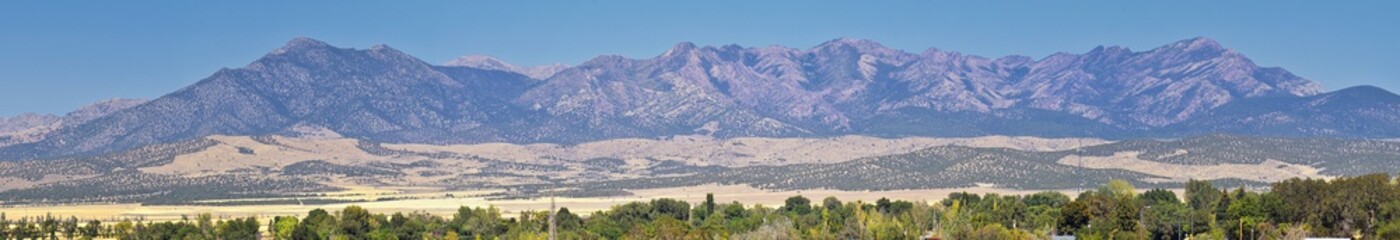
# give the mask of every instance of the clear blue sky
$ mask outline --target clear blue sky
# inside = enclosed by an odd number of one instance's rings
[[[1057,52],[1081,53],[1099,45],[1119,45],[1141,50],[1196,36],[1207,36],[1242,52],[1263,66],[1280,66],[1325,85],[1330,90],[1357,85],[1375,85],[1396,91],[1400,84],[1400,1],[1152,1],[966,1],[971,3],[944,1],[429,1],[406,3],[385,1],[31,1],[0,1],[0,117],[26,112],[61,113],[90,102],[113,97],[154,98],[197,81],[224,67],[241,67],[296,36],[308,36],[342,47],[366,48],[381,42],[436,64],[464,54],[489,54],[517,64],[578,63],[604,53],[638,58],[655,56],[682,40],[704,45],[740,44],[746,46],[784,45],[805,48],[838,37],[868,38],[906,51],[921,51],[930,47],[992,57],[1013,54],[1041,57]]]

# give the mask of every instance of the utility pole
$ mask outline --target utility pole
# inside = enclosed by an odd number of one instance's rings
[[[551,183],[551,186],[549,190],[550,204],[548,216],[548,240],[557,240],[557,226],[556,218],[557,214],[556,201],[557,190],[559,186],[559,182],[563,179],[558,179],[547,177],[542,177],[540,178]]]
[[[1151,205],[1146,205],[1144,210],[1139,210],[1138,232],[1141,233],[1148,233],[1146,224],[1145,223],[1145,212],[1151,209]],[[1146,239],[1147,236],[1143,236],[1142,234],[1139,234],[1139,238]]]
[[[1083,168],[1083,158],[1082,160],[1084,146],[1083,142],[1083,138],[1075,138],[1076,146],[1074,150],[1076,168],[1072,169],[1072,174],[1077,176],[1079,170]],[[1085,191],[1082,184],[1079,184],[1079,187],[1075,188],[1081,193]]]

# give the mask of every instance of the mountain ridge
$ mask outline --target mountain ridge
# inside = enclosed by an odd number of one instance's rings
[[[242,68],[219,70],[209,77],[171,94],[81,125],[58,129],[39,141],[0,148],[0,159],[36,159],[70,155],[99,154],[138,146],[191,139],[211,135],[257,135],[289,132],[298,127],[322,128],[342,135],[371,141],[415,143],[548,142],[564,143],[615,138],[700,134],[721,137],[785,137],[854,134],[902,136],[962,136],[1001,135],[1122,138],[1211,133],[1182,129],[1203,116],[1241,117],[1214,111],[1252,99],[1305,99],[1326,95],[1320,85],[1277,68],[1258,66],[1242,54],[1200,36],[1140,52],[1121,47],[1097,47],[1083,54],[1058,53],[1039,59],[1016,55],[990,58],[931,48],[918,54],[892,49],[871,40],[840,38],[806,49],[784,47],[700,46],[685,41],[652,58],[636,59],[607,54],[541,77],[494,58],[476,57],[455,64],[433,65],[383,44],[364,49],[341,48],[310,38],[297,38]],[[1360,128],[1296,133],[1303,136],[1400,137],[1400,129]],[[1371,118],[1370,124],[1400,123],[1392,117]]]
[[[563,64],[553,64],[523,67],[514,65],[488,55],[466,55],[441,64],[444,66],[469,67],[474,68],[492,70],[498,70],[517,73],[528,76],[534,79],[546,79],[571,66]]]
[[[9,118],[0,117],[0,147],[42,140],[48,133],[66,126],[78,125],[145,102],[149,100],[141,99],[113,98],[88,104],[78,108],[61,116],[52,114],[25,113]]]

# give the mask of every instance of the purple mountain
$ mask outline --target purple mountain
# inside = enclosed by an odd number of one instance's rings
[[[1319,85],[1278,68],[1258,67],[1244,55],[1204,37],[1185,40],[1141,52],[1119,47],[1097,47],[1084,54],[1059,53],[1040,59],[1021,56],[990,58],[935,49],[914,53],[888,48],[870,40],[836,39],[806,50],[784,47],[699,46],[683,42],[654,58],[641,59],[604,55],[575,66],[518,67],[490,57],[464,57],[444,66],[435,66],[383,45],[364,50],[337,48],[312,39],[298,38],[243,68],[220,70],[205,80],[152,101],[84,123],[55,130],[39,141],[0,148],[0,159],[25,159],[98,153],[219,134],[248,135],[287,133],[294,127],[315,126],[351,137],[384,142],[448,143],[505,142],[573,142],[625,137],[659,137],[682,134],[705,134],[721,137],[762,136],[823,136],[839,134],[949,136],[1009,135],[1110,137],[1169,136],[1223,132],[1265,135],[1363,137],[1397,137],[1400,129],[1361,127],[1322,130],[1257,129],[1246,126],[1213,124],[1260,117],[1247,109],[1262,108],[1260,101],[1299,101],[1349,93],[1325,94]],[[1301,104],[1296,107],[1351,113],[1343,116],[1282,111],[1294,122],[1345,123],[1344,119],[1310,120],[1344,117],[1366,117],[1365,124],[1400,125],[1395,115],[1394,98],[1376,97],[1377,104]]]

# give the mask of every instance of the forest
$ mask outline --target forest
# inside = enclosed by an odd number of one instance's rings
[[[672,199],[656,199],[646,202],[634,202],[587,214],[575,213],[560,207],[555,216],[558,239],[1008,239],[1048,239],[1053,236],[1073,235],[1080,239],[1301,239],[1305,237],[1334,237],[1360,239],[1400,239],[1400,185],[1386,173],[1331,179],[1291,179],[1257,189],[1221,189],[1206,181],[1189,181],[1181,195],[1163,188],[1140,191],[1127,181],[1113,180],[1072,197],[1059,192],[1048,191],[1029,195],[1013,195],[954,193],[935,203],[880,199],[874,202],[844,201],[830,196],[819,200],[793,195],[780,206],[747,205],[737,202],[724,203],[710,195],[703,202],[693,203]],[[548,239],[550,211],[524,212],[508,216],[495,207],[462,207],[451,217],[418,212],[406,213],[373,213],[356,205],[334,210],[315,209],[303,216],[253,217],[217,220],[207,213],[178,221],[154,222],[127,220],[112,222],[55,217],[7,219],[0,212],[0,239],[297,239],[399,240],[416,239]]]

